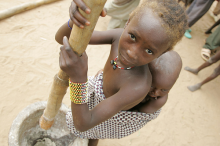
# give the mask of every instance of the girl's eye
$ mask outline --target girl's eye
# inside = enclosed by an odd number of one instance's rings
[[[148,49],[144,50],[149,54],[153,54],[154,53],[150,50]]]
[[[132,34],[130,34],[130,38],[135,41],[136,39],[134,35]]]

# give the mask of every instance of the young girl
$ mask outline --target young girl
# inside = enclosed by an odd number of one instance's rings
[[[117,138],[121,138],[129,135],[143,127],[147,122],[157,117],[160,111],[160,109],[152,114],[128,111],[143,100],[150,90],[152,78],[147,64],[167,51],[171,50],[176,43],[181,39],[186,29],[187,25],[186,17],[184,11],[175,0],[154,0],[156,1],[146,0],[142,5],[132,12],[125,29],[118,29],[101,32],[94,32],[90,41],[90,44],[111,44],[111,49],[109,57],[105,65],[103,73],[99,74],[96,78],[89,78],[87,83],[87,57],[85,52],[80,58],[74,53],[68,43],[68,37],[71,30],[67,27],[72,25],[72,22],[64,24],[57,33],[56,40],[60,43],[62,43],[62,36],[68,36],[63,38],[63,46],[61,47],[60,60],[60,68],[67,73],[70,78],[71,103],[72,115],[70,111],[67,115],[67,124],[72,133],[73,133],[78,137],[90,139],[96,139],[94,140],[90,140],[89,145],[97,145],[98,139]],[[88,87],[88,97],[86,94],[87,88]]]

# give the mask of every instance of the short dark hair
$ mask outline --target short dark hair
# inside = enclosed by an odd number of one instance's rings
[[[178,41],[180,41],[184,34],[188,26],[187,23],[187,17],[183,9],[176,0],[143,0],[143,1],[130,15],[130,19],[137,15],[137,16],[141,14],[140,12],[142,12],[148,8],[149,8],[160,18],[162,25],[165,29],[165,30],[169,37],[169,43],[170,43],[169,47],[167,51],[172,50]]]

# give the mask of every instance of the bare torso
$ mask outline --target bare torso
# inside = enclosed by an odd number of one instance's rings
[[[141,66],[132,68],[131,70],[125,70],[117,68],[114,70],[112,64],[111,66],[110,61],[116,58],[117,55],[118,57],[118,45],[120,36],[120,32],[118,36],[111,46],[111,52],[107,61],[104,68],[103,75],[103,88],[106,99],[107,98],[117,93],[120,89],[128,84],[133,85],[131,90],[131,88],[127,88],[127,92],[130,92],[135,95],[135,89],[132,93],[133,88],[146,90],[146,95],[142,97],[137,97],[137,100],[124,108],[123,110],[128,110],[130,109],[139,103],[144,99],[148,92],[151,84],[151,74],[149,70],[148,65]],[[124,97],[125,99],[127,98],[125,97]]]

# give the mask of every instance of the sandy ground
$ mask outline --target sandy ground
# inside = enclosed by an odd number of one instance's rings
[[[54,36],[58,28],[69,19],[68,10],[70,0],[63,0],[58,2],[40,7],[4,20],[0,21],[0,90],[0,145],[3,146],[8,146],[8,135],[12,122],[21,110],[33,103],[40,101],[47,101],[54,75],[58,72],[59,68],[58,59],[60,45],[54,40]],[[210,74],[218,64],[214,64],[200,72],[198,76],[194,75],[183,70],[182,71],[178,80],[169,94],[169,98],[160,115],[157,119],[149,123],[139,131],[125,138],[118,140],[100,140],[99,146],[141,146],[145,145],[156,146],[220,146],[220,112],[219,108],[220,100],[219,96],[220,92],[219,88],[220,78],[218,78],[205,85],[199,90],[192,93],[185,86],[194,84],[202,80]],[[204,62],[200,56],[200,51],[207,36],[203,32],[215,22],[207,13],[203,18],[198,21],[192,28],[192,33],[193,38],[190,40],[184,37],[180,43],[173,49],[178,52],[182,58],[183,62],[183,67],[187,65],[195,68]],[[110,46],[107,45],[103,46],[88,46],[87,51],[89,59],[89,75],[95,75],[96,72],[103,67],[108,55]],[[9,0],[11,1],[0,0],[0,10],[5,9],[31,0]],[[106,30],[109,19],[109,17],[99,19],[96,30]],[[63,103],[70,107],[69,94],[64,97]]]

